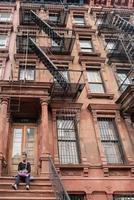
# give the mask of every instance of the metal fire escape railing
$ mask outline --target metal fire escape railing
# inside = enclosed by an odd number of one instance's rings
[[[49,159],[49,170],[50,178],[55,194],[57,200],[70,200],[70,198],[64,187],[58,174],[55,167],[53,162],[50,156]]]
[[[54,28],[51,28],[51,26],[41,19],[36,13],[31,10],[31,17],[34,22],[49,36],[53,39],[53,41],[59,45],[60,46],[61,44],[62,46],[64,41],[63,37],[60,36],[57,32],[52,29]]]
[[[122,17],[122,12],[120,17],[120,12],[114,11],[110,12],[104,12],[103,15],[101,13],[102,19],[102,23],[99,27],[99,31],[103,29],[104,28],[111,28],[117,31],[118,37],[117,39],[119,40],[123,50],[131,66],[131,67],[130,71],[125,79],[121,84],[119,87],[119,89],[120,91],[122,87],[129,77],[134,71],[134,25],[129,22]],[[126,11],[125,12],[126,14]]]
[[[30,39],[29,37],[29,44],[31,48],[36,54],[42,62],[44,65],[49,71],[57,81],[60,84],[61,88],[65,90],[66,92],[69,88],[69,84],[68,82],[62,74],[63,73],[60,73],[58,69],[54,64],[48,57],[44,51],[39,47],[36,44],[31,37]]]

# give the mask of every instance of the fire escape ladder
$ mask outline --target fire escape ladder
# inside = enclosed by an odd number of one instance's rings
[[[29,44],[30,46],[42,62],[44,65],[49,71],[52,75],[57,81],[63,90],[66,91],[68,90],[70,86],[68,82],[62,74],[54,64],[48,57],[44,51],[39,47],[36,44],[31,37],[30,39],[29,37]]]
[[[55,31],[53,29],[50,25],[41,19],[35,12],[31,10],[31,17],[32,19],[40,28],[42,30],[56,43],[60,46],[62,46],[64,41],[63,37],[62,37]]]
[[[119,40],[121,41],[123,48],[129,60],[129,61],[133,66],[134,68],[134,41],[130,35],[126,34],[123,34],[119,36]]]
[[[129,33],[127,34],[133,35],[134,33],[134,25],[133,25],[129,22],[124,19],[118,14],[114,15],[113,13],[113,18],[111,23],[112,25],[112,26],[121,31],[124,33]]]

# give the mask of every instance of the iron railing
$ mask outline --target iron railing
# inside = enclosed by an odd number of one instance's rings
[[[49,168],[50,178],[55,194],[57,200],[70,200],[70,198],[64,187],[58,174],[55,167],[53,162],[50,156],[49,159]]]

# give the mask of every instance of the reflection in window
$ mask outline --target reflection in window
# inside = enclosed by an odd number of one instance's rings
[[[128,87],[127,86],[131,84],[131,80],[129,78],[127,74],[130,72],[126,70],[117,70],[117,77],[119,86],[121,86],[121,89],[124,90]]]
[[[7,38],[7,36],[5,35],[0,35],[0,48],[3,49],[1,48],[6,48]]]
[[[35,80],[35,66],[25,66],[27,67],[23,66],[20,66],[19,75],[19,80],[27,80],[31,81]]]
[[[104,90],[104,88],[100,72],[100,70],[96,69],[91,69],[87,71],[88,83],[89,83],[90,91],[93,93],[102,93],[106,92]]]
[[[21,151],[22,137],[22,129],[16,128],[14,129],[13,140],[13,148],[12,157],[17,157],[21,155]]]
[[[35,128],[27,128],[26,131],[26,151],[28,155],[29,158],[34,156],[34,151],[35,141],[34,136],[35,138]]]
[[[78,40],[80,41],[80,47],[82,52],[87,52],[88,53],[93,52],[93,50],[92,41],[89,39],[82,39]]]
[[[76,15],[72,18],[74,18],[74,22],[76,25],[80,25],[81,26],[85,25],[85,23],[84,16],[78,16],[80,15],[76,16]]]
[[[6,13],[2,12],[4,13],[0,13],[0,22],[10,22],[11,18],[11,13]]]

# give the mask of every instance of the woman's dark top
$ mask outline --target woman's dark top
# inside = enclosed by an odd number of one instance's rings
[[[29,174],[31,171],[31,164],[29,162],[25,163],[24,162],[20,162],[18,166],[18,171],[25,170],[25,168],[28,172]],[[27,166],[26,167],[26,165],[27,165]]]

